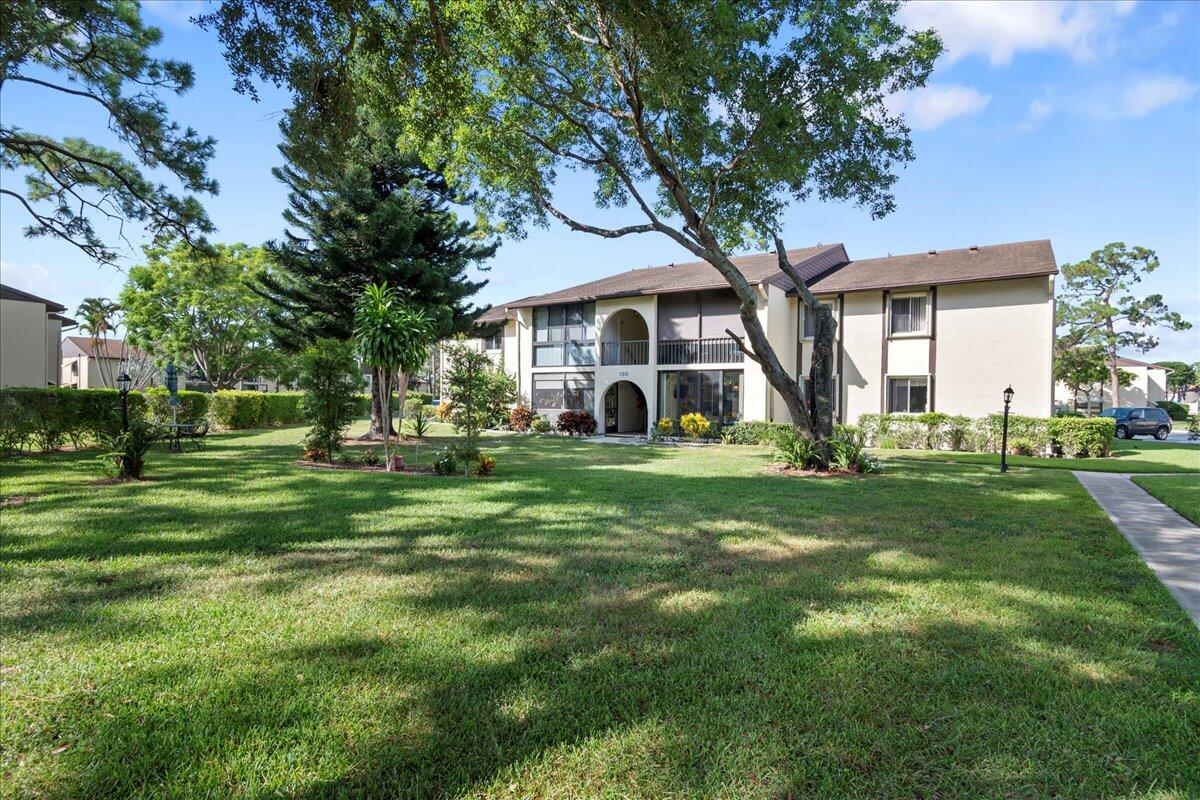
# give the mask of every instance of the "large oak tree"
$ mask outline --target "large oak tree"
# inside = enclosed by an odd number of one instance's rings
[[[908,31],[896,21],[897,3],[886,0],[766,0],[733,4],[699,0],[665,3],[648,0],[513,3],[497,0],[450,3],[344,3],[340,25],[321,17],[332,40],[313,48],[314,25],[299,25],[295,11],[271,0],[228,0],[208,21],[220,31],[235,70],[276,80],[295,80],[279,66],[279,50],[289,50],[308,78],[296,93],[336,111],[343,105],[328,98],[352,94],[354,104],[398,123],[402,142],[480,190],[477,207],[519,235],[527,226],[556,220],[574,230],[610,239],[653,232],[667,237],[717,269],[738,296],[747,341],[734,337],[783,398],[795,423],[806,435],[828,436],[832,428],[832,314],[815,300],[787,258],[779,227],[789,204],[811,198],[852,201],[879,217],[893,210],[896,169],[913,157],[908,128],[884,103],[888,96],[923,86],[942,47],[933,31]],[[781,266],[816,315],[813,412],[774,351],[758,319],[756,292],[732,260],[734,253],[773,242]],[[564,170],[578,170],[595,177],[594,202],[600,208],[628,209],[629,218],[618,225],[568,214],[555,200],[555,181]]]

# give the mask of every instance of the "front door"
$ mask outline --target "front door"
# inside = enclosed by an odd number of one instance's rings
[[[614,433],[618,431],[618,393],[617,384],[613,383],[606,391],[604,398],[604,433]]]

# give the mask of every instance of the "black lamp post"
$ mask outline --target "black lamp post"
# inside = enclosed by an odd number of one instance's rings
[[[132,381],[129,375],[122,369],[116,380],[119,390],[122,406],[122,431],[127,433],[129,429],[128,400],[128,395]]]
[[[1002,442],[1000,468],[1001,472],[1007,472],[1007,445],[1009,414],[1009,408],[1014,392],[1010,384],[1003,392],[1004,404],[1002,436]]]

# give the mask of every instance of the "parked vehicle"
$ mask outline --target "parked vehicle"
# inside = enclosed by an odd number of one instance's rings
[[[1128,439],[1141,435],[1151,435],[1161,441],[1166,440],[1171,430],[1171,420],[1166,410],[1156,407],[1142,407],[1140,408],[1110,408],[1101,412],[1100,416],[1112,418],[1116,420],[1116,438],[1121,439]]]

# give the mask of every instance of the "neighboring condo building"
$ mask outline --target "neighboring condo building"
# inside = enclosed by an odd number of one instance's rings
[[[1129,386],[1119,387],[1117,403],[1113,403],[1109,382],[1107,378],[1098,386],[1089,391],[1077,394],[1060,381],[1055,387],[1056,406],[1065,410],[1096,413],[1104,408],[1117,407],[1138,407],[1153,406],[1156,402],[1170,399],[1167,387],[1167,377],[1171,370],[1162,366],[1138,360],[1117,356],[1116,363],[1118,369],[1130,374],[1132,378]]]
[[[977,417],[1001,410],[1004,387],[1014,387],[1013,413],[1047,417],[1053,406],[1054,275],[1058,272],[1049,240],[1027,242],[852,261],[841,243],[794,250],[787,255],[819,301],[830,304],[838,323],[834,362],[837,419],[852,423],[863,413],[921,413],[934,410]],[[753,420],[790,421],[787,408],[755,363],[745,358],[725,330],[744,335],[735,295],[716,270],[704,261],[634,270],[492,308],[479,321],[497,327],[495,336],[471,341],[517,377],[520,400],[549,418],[566,409],[593,412],[603,432],[641,434],[654,419],[697,411],[716,421]],[[808,376],[812,351],[811,320],[773,253],[734,258],[757,293],[759,319],[778,357],[793,376]]]
[[[60,345],[61,331],[77,326],[75,321],[63,315],[66,308],[60,304],[0,283],[0,387],[43,387],[59,385],[61,352]]]

